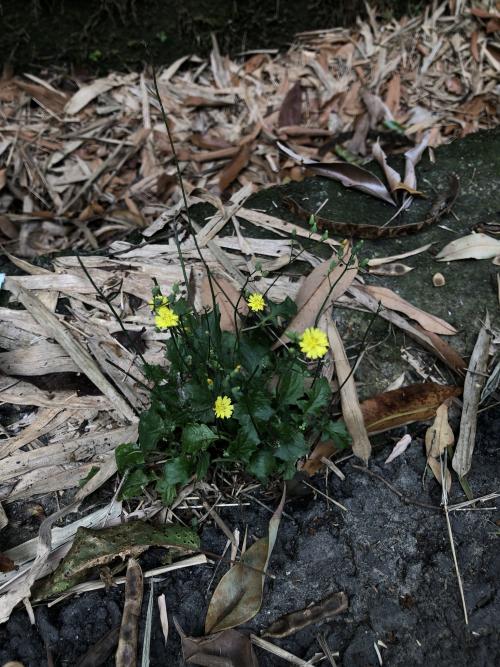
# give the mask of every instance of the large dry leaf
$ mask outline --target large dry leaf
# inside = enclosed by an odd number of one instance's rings
[[[336,162],[332,163],[317,163],[313,165],[308,165],[307,169],[312,172],[327,178],[340,181],[345,187],[356,189],[382,200],[394,206],[395,203],[387,188],[381,180],[371,172],[354,164],[341,162]]]
[[[289,324],[286,330],[278,341],[271,348],[275,349],[286,342],[288,332],[297,332],[301,333],[308,327],[314,326],[315,322],[322,312],[326,312],[330,305],[343,294],[353,281],[358,271],[357,257],[349,267],[351,252],[349,248],[344,254],[342,259],[338,261],[332,271],[332,265],[335,261],[333,257],[322,262],[305,278],[296,297],[297,313]]]
[[[496,239],[484,233],[475,233],[455,240],[446,245],[436,256],[437,261],[452,261],[466,259],[487,259],[492,258],[500,254],[500,239]]]
[[[137,557],[151,546],[171,547],[190,551],[199,549],[199,540],[195,533],[189,529],[177,526],[168,526],[157,528],[142,521],[132,521],[125,524],[102,529],[94,529],[82,527],[78,528],[73,544],[67,555],[50,577],[42,583],[37,591],[36,599],[44,599],[62,593],[81,581],[87,574],[90,569],[107,564],[117,558],[123,558],[127,556]]]
[[[371,454],[371,447],[361,411],[353,374],[340,335],[334,322],[325,315],[322,319],[322,326],[326,329],[335,365],[335,370],[340,391],[342,415],[352,440],[353,453],[367,464]]]
[[[362,402],[361,407],[367,430],[370,434],[377,433],[418,421],[422,421],[434,416],[440,405],[446,400],[460,395],[462,391],[461,387],[456,386],[440,385],[430,382],[411,385],[377,395]]]
[[[198,638],[186,636],[174,618],[177,630],[181,636],[182,649],[185,662],[190,665],[202,665],[206,667],[258,667],[258,663],[249,637],[234,629],[227,629],[222,632]]]
[[[423,330],[419,325],[413,325],[404,318],[395,312],[388,310],[382,310],[379,314],[380,317],[392,323],[410,336],[426,349],[435,355],[451,368],[455,371],[463,368],[465,364],[459,355],[446,343],[440,339],[436,334]],[[360,303],[374,313],[378,312],[378,304],[376,300],[366,292],[356,287],[351,286],[348,291],[354,296],[356,301]]]
[[[422,421],[435,416],[437,410],[444,401],[461,394],[462,390],[460,387],[439,385],[432,383],[421,383],[382,393],[362,402],[360,406],[366,429],[369,434],[376,434],[418,421]],[[332,440],[318,443],[301,470],[311,476],[323,468],[322,458],[328,458],[337,451],[335,445]]]
[[[428,457],[438,458],[445,452],[446,448],[453,445],[454,441],[454,435],[448,421],[448,407],[445,402],[436,410],[436,416],[432,425],[427,429],[425,437],[426,451]]]
[[[370,285],[360,288],[382,303],[385,308],[398,311],[417,321],[424,329],[437,334],[446,335],[453,335],[457,333],[456,329],[445,321],[438,317],[430,314],[414,306],[394,292],[394,291],[388,288]]]
[[[289,126],[296,126],[301,124],[302,120],[302,90],[300,81],[296,81],[295,83],[285,96],[278,117],[278,128]]]
[[[277,535],[285,500],[285,488],[281,501],[269,523],[269,532],[267,536],[258,540],[249,548],[243,554],[240,561],[231,568],[220,581],[211,599],[205,622],[205,633],[209,634],[222,631],[242,624],[254,617],[261,608],[265,575]]]
[[[492,338],[489,328],[491,323],[488,314],[485,319],[485,324],[480,329],[469,364],[464,385],[463,407],[459,435],[455,452],[452,463],[454,469],[460,477],[465,476],[470,470],[475,442],[477,423],[477,413],[483,387],[486,381],[489,350]]]
[[[312,172],[334,180],[338,180],[346,187],[352,187],[385,201],[395,206],[396,205],[388,190],[379,178],[367,170],[363,168],[353,164],[345,162],[321,163],[300,155],[281,142],[276,142],[281,151],[300,164],[305,166]]]

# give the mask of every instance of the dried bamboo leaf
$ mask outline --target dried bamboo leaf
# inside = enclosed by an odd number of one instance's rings
[[[389,309],[398,311],[403,313],[415,320],[425,329],[436,334],[447,335],[453,335],[457,333],[456,329],[445,321],[438,317],[430,314],[414,306],[390,289],[378,286],[368,285],[359,289],[365,291],[377,300],[381,302],[384,307]]]
[[[273,345],[272,349],[276,349],[284,343],[288,337],[288,332],[302,332],[308,327],[313,326],[316,320],[320,315],[320,311],[325,312],[335,300],[339,298],[349,287],[357,274],[358,268],[357,258],[350,264],[351,252],[349,248],[337,262],[331,258],[322,262],[304,279],[295,300],[297,307],[297,313],[289,324],[277,342]]]
[[[371,447],[360,406],[352,370],[347,358],[342,340],[334,322],[325,315],[323,319],[322,324],[326,329],[335,364],[335,371],[340,390],[342,416],[352,439],[352,445],[353,453],[367,464],[371,454]]]
[[[485,323],[480,329],[472,355],[470,359],[464,385],[463,407],[460,425],[460,431],[452,463],[454,469],[460,477],[464,477],[470,470],[474,448],[477,424],[477,413],[482,390],[486,380],[487,367],[490,344],[492,337],[489,329],[491,325],[488,314],[485,319]]]
[[[35,297],[22,287],[17,284],[16,289],[16,296],[31,314],[45,329],[49,336],[53,337],[69,355],[75,363],[102,392],[122,415],[126,419],[132,423],[137,421],[136,415],[123,398],[104,376],[93,359],[83,347],[63,324]]]
[[[426,451],[428,457],[439,458],[445,451],[449,447],[453,445],[454,441],[454,434],[448,422],[448,406],[444,403],[437,409],[435,418],[432,426],[427,429],[425,437]]]

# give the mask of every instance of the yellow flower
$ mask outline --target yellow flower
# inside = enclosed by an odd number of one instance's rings
[[[156,311],[155,316],[155,323],[158,328],[163,329],[177,326],[179,322],[179,316],[175,313],[168,307],[162,304]]]
[[[214,412],[216,417],[221,419],[230,418],[234,410],[234,407],[231,400],[228,396],[218,396],[215,402],[214,407]]]
[[[254,312],[259,312],[265,309],[265,301],[263,296],[260,293],[256,292],[250,295],[247,300],[247,303],[250,309]]]
[[[148,304],[153,312],[157,311],[160,307],[167,306],[169,302],[167,297],[166,296],[158,295],[160,296],[156,296],[148,302]]]
[[[305,330],[300,338],[299,342],[301,351],[310,359],[317,359],[323,357],[327,351],[329,346],[326,334],[318,328],[310,327]]]
[[[209,378],[207,378],[207,383],[209,387],[213,386],[214,382],[213,379]]]

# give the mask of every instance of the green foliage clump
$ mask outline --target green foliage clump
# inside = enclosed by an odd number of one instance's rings
[[[166,504],[171,503],[182,486],[192,479],[201,480],[216,468],[243,471],[264,483],[272,476],[290,478],[294,474],[297,461],[308,453],[312,443],[321,438],[333,438],[339,447],[348,445],[348,436],[343,423],[330,419],[331,389],[329,383],[320,373],[322,362],[320,357],[312,366],[309,360],[319,357],[309,355],[297,336],[276,351],[271,349],[279,334],[296,313],[295,303],[289,298],[278,304],[258,297],[249,300],[249,314],[243,317],[238,312],[243,292],[234,306],[236,327],[231,331],[222,330],[220,311],[215,299],[212,309],[197,313],[176,287],[166,298],[155,286],[151,303],[158,326],[168,329],[171,334],[165,345],[166,366],[146,365],[145,372],[152,386],[150,407],[140,415],[138,442],[119,445],[116,455],[119,472],[127,473],[121,496],[128,498],[139,495],[144,487],[152,484]]]

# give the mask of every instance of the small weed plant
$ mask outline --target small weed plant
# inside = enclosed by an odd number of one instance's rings
[[[218,277],[214,276],[200,253],[211,295],[211,307],[195,308],[193,299],[174,284],[167,290],[154,284],[150,305],[157,329],[169,333],[165,346],[166,365],[145,365],[144,372],[151,385],[151,404],[140,416],[138,442],[121,444],[116,451],[118,470],[126,474],[122,489],[122,498],[139,496],[146,486],[153,486],[167,505],[174,500],[181,487],[190,481],[206,479],[218,469],[227,472],[239,471],[265,483],[272,477],[290,478],[294,475],[298,461],[307,455],[312,444],[321,439],[333,439],[339,447],[346,446],[349,439],[343,423],[330,418],[332,392],[329,381],[320,373],[329,347],[326,332],[317,327],[319,313],[313,326],[294,332],[287,329],[297,312],[296,304],[288,297],[278,304],[268,297],[269,290],[262,292],[254,288],[260,283],[251,276],[239,293],[228,294]],[[343,259],[345,248],[341,247],[329,265],[331,271],[340,264],[348,271],[355,254],[347,261]],[[221,325],[221,301],[232,310],[233,326]],[[190,282],[176,235],[179,257],[186,285]],[[191,233],[192,229],[182,181],[178,173]],[[315,232],[315,222],[311,219],[311,232]]]

